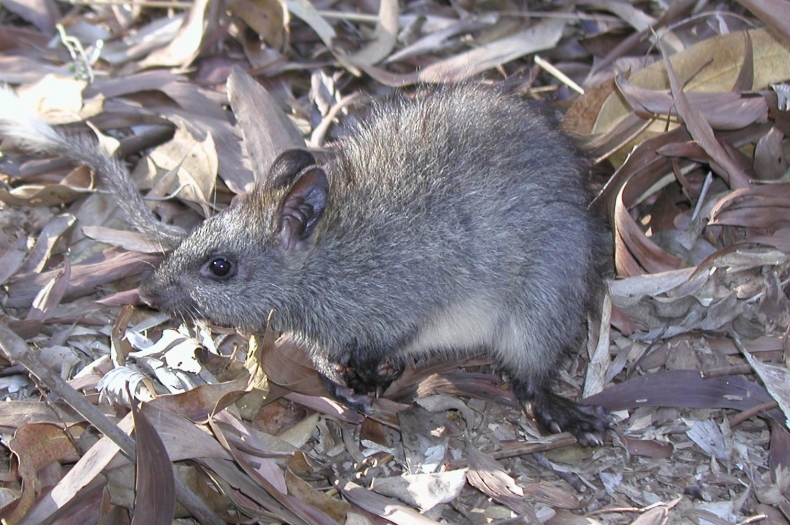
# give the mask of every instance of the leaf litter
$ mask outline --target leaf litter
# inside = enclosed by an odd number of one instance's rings
[[[612,228],[611,312],[584,353],[571,359],[559,378],[565,393],[584,392],[617,416],[616,432],[602,449],[583,449],[569,435],[543,436],[482,355],[460,363],[414,362],[365,418],[330,400],[306,353],[283,334],[242,334],[218,326],[180,326],[136,304],[135,287],[158,261],[163,247],[151,244],[116,217],[117,207],[86,170],[58,159],[39,159],[1,143],[0,275],[4,284],[0,387],[6,396],[0,414],[6,468],[0,481],[0,516],[9,523],[177,522],[182,523],[481,523],[790,523],[790,437],[787,426],[790,229],[789,163],[790,4],[785,0],[651,4],[613,1],[530,4],[512,2],[272,1],[113,4],[78,2],[67,12],[53,2],[5,2],[0,13],[0,81],[11,83],[41,116],[73,133],[96,133],[119,149],[156,214],[187,231],[252,187],[279,151],[299,144],[315,148],[338,137],[337,122],[355,119],[368,100],[420,82],[493,81],[553,107],[590,153],[597,192],[594,208]]]

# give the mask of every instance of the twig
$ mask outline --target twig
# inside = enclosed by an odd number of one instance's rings
[[[573,473],[557,470],[549,460],[542,454],[536,452],[531,455],[540,466],[552,472],[565,481],[575,490],[580,493],[585,491],[584,485],[575,477]]]
[[[556,78],[573,90],[582,95],[584,94],[584,90],[575,82],[550,63],[536,54],[534,57],[535,63]]]
[[[770,401],[756,406],[741,412],[729,420],[729,426],[733,428],[743,422],[761,413],[777,408],[779,404],[775,401]]]
[[[552,450],[577,444],[577,438],[568,433],[563,433],[551,436],[542,441],[535,443],[525,443],[512,447],[501,450],[488,453],[493,459],[497,460]],[[452,469],[462,468],[468,465],[468,459],[460,459],[449,462],[448,467]]]

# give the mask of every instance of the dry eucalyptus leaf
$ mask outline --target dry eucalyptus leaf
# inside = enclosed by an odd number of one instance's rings
[[[375,28],[372,39],[364,48],[355,53],[348,56],[348,60],[356,66],[369,66],[377,63],[381,61],[389,55],[395,44],[399,28],[399,9],[397,0],[381,0],[379,6],[378,21]]]
[[[472,77],[484,71],[526,55],[554,47],[562,35],[566,22],[561,19],[548,19],[513,35],[480,46],[474,49],[434,63],[413,73],[398,75],[376,68],[368,66],[361,68],[369,75],[383,84],[391,86],[402,86],[424,82],[433,83],[445,83],[458,82]]]
[[[124,230],[119,230],[98,226],[86,226],[81,229],[85,235],[99,242],[102,242],[114,246],[120,247],[133,252],[154,254],[162,252],[161,248],[145,238],[140,234],[135,232]]]
[[[5,283],[10,277],[14,275],[21,266],[27,255],[27,242],[25,237],[21,235],[17,238],[15,245],[9,248],[0,258],[0,284]]]
[[[732,458],[732,447],[727,436],[725,436],[719,426],[713,420],[697,421],[692,428],[686,433],[703,451],[721,461],[729,462]]]
[[[209,205],[212,201],[212,197],[218,169],[218,157],[212,136],[208,133],[202,141],[184,128],[179,128],[171,141],[159,147],[151,153],[150,157],[159,166],[167,170],[174,170],[182,187],[180,194],[203,207],[205,216],[210,216]]]
[[[785,425],[790,429],[790,391],[788,391],[788,385],[790,385],[790,372],[787,368],[763,363],[754,358],[749,352],[744,352],[744,356],[763,382],[766,388],[773,398],[779,405],[786,418]]]
[[[74,435],[70,438],[62,429],[54,425],[44,424],[24,424],[19,427],[8,444],[9,449],[14,453],[18,462],[18,474],[23,480],[21,496],[17,502],[17,506],[7,519],[17,523],[29,513],[43,487],[39,477],[38,472],[53,463],[64,459],[77,453],[74,447]]]
[[[274,97],[261,85],[240,69],[234,68],[227,82],[228,96],[239,124],[247,151],[251,158],[253,171],[256,180],[264,180],[276,156],[286,149],[304,147],[304,140],[280,107]]]
[[[154,50],[163,47],[173,40],[183,23],[184,14],[177,14],[171,17],[157,19],[144,26],[140,27],[135,32],[125,34],[123,38],[105,43],[102,50],[101,57],[112,65],[119,66],[131,61],[145,56]]]
[[[216,6],[207,0],[198,0],[192,4],[186,17],[181,27],[173,39],[167,45],[152,52],[138,63],[139,67],[143,69],[162,66],[188,66],[194,59],[200,50],[206,32],[212,28],[213,24],[212,17],[216,15]]]
[[[335,47],[334,42],[337,35],[334,29],[318,12],[312,3],[307,0],[286,0],[286,4],[290,13],[301,19],[313,29],[327,47],[334,55],[338,62],[350,72],[355,75],[359,75],[359,70],[349,61],[344,52]]]
[[[131,407],[135,428],[136,456],[135,485],[135,510],[132,520],[132,525],[170,525],[175,508],[175,481],[172,463],[162,440],[153,422],[138,408],[136,403],[132,403]]]
[[[670,61],[679,79],[683,79],[683,92],[730,92],[741,70],[748,48],[743,32],[708,38],[670,57]],[[756,29],[748,32],[752,44],[754,67],[753,89],[760,89],[790,77],[790,51],[764,29]],[[614,92],[602,104],[592,133],[599,134],[611,129],[633,111],[619,92]],[[663,63],[658,62],[633,74],[628,80],[629,85],[650,90],[669,90],[669,80]],[[639,142],[664,131],[665,125],[662,121],[654,125],[634,143]],[[624,151],[631,150],[629,145]]]
[[[467,469],[460,469],[435,473],[417,474],[406,474],[396,477],[376,478],[371,488],[380,494],[391,497],[395,497],[408,504],[419,508],[422,512],[426,512],[439,504],[451,502],[460,496],[462,490],[466,484],[466,475]]]
[[[361,486],[349,481],[338,480],[335,485],[349,501],[367,511],[398,525],[436,525],[440,523],[426,517],[414,510],[389,498],[381,496],[366,490]]]
[[[288,10],[283,0],[233,0],[227,3],[227,9],[256,32],[259,38],[282,53],[287,49],[288,39],[288,26],[290,19]]]
[[[60,77],[53,75],[48,75],[35,84],[16,91],[23,105],[51,125],[69,123],[81,120],[81,114],[83,107],[83,100],[82,93],[88,82],[68,77]]]
[[[469,460],[469,469],[467,473],[467,479],[469,483],[493,499],[509,507],[515,512],[522,515],[529,513],[524,500],[524,491],[511,476],[507,474],[500,464],[490,456],[479,452],[474,446],[467,442],[466,450]]]
[[[17,525],[37,525],[46,521],[63,508],[68,508],[73,502],[82,489],[98,478],[102,472],[119,453],[118,447],[107,437],[102,437],[96,444],[89,449],[44,498],[40,499],[28,514]],[[131,414],[128,414],[118,425],[120,429],[127,433],[131,433],[133,427]],[[124,459],[123,463],[129,462]]]

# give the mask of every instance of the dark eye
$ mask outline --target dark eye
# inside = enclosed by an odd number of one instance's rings
[[[214,257],[207,263],[206,267],[211,274],[217,277],[226,277],[230,275],[233,269],[233,263],[227,259],[223,257]]]

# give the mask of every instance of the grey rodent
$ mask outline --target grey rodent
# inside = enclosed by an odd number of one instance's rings
[[[579,350],[585,339],[587,314],[596,311],[603,287],[595,266],[602,226],[589,214],[585,167],[573,143],[527,103],[489,87],[466,85],[425,89],[412,98],[400,97],[375,105],[360,125],[331,147],[320,163],[307,150],[287,150],[276,159],[268,176],[234,206],[212,218],[191,233],[140,288],[140,296],[152,307],[186,318],[198,318],[250,330],[261,330],[273,308],[275,330],[291,333],[308,348],[333,397],[364,410],[364,394],[385,388],[402,372],[405,358],[436,352],[449,357],[482,348],[488,350],[511,381],[513,392],[524,405],[532,403],[534,416],[548,431],[570,431],[584,444],[599,443],[608,425],[601,407],[577,404],[552,392],[550,386],[566,353]],[[37,150],[56,153],[81,161],[112,179],[117,166],[100,162],[87,141],[68,142],[69,148],[48,148],[29,140]]]

